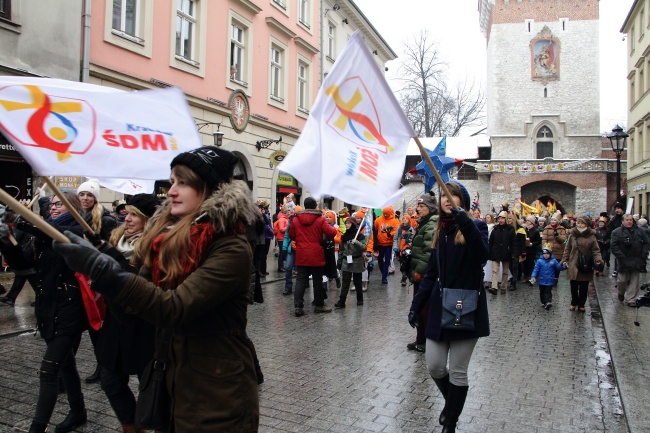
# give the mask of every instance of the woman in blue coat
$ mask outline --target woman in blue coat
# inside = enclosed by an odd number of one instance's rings
[[[419,291],[413,300],[409,314],[409,323],[413,326],[417,325],[417,312],[426,301],[430,299],[430,305],[426,328],[426,361],[429,372],[445,399],[445,405],[439,418],[440,424],[444,426],[443,433],[455,433],[456,424],[464,406],[468,390],[468,366],[474,348],[479,337],[489,336],[489,321],[486,296],[482,289],[483,273],[483,266],[488,259],[488,234],[487,225],[481,220],[472,220],[468,212],[470,205],[470,196],[467,190],[460,182],[451,181],[446,184],[456,203],[451,204],[444,194],[439,201],[439,222],[435,233],[427,270],[420,285]],[[478,306],[475,317],[475,331],[461,331],[442,329],[441,325],[442,307],[441,287],[470,289],[474,288],[479,291]]]

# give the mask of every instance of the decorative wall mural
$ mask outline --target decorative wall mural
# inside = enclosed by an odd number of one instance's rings
[[[543,81],[545,85],[548,81],[559,80],[560,76],[560,47],[559,40],[553,36],[549,28],[546,25],[542,30],[530,43],[531,55],[531,69],[532,79]]]

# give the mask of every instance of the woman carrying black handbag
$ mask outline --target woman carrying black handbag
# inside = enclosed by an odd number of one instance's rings
[[[471,203],[468,191],[460,182],[450,181],[446,185],[454,200],[453,205],[444,194],[439,201],[439,222],[434,235],[433,247],[426,272],[420,284],[419,290],[412,303],[408,318],[412,327],[417,326],[417,312],[427,300],[431,300],[426,328],[426,362],[430,374],[445,399],[445,405],[438,420],[443,427],[443,433],[453,433],[464,406],[469,386],[467,371],[473,350],[479,337],[489,336],[489,321],[485,291],[482,290],[483,266],[488,259],[488,231],[485,222],[472,219],[468,211]],[[480,292],[474,318],[474,331],[442,329],[442,288],[475,289]]]

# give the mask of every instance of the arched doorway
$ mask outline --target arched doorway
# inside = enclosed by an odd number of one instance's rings
[[[563,214],[575,212],[576,204],[576,187],[564,182],[558,181],[542,180],[544,181],[533,182],[521,187],[521,195],[522,199],[525,203],[530,204],[538,200],[546,207],[550,203]]]

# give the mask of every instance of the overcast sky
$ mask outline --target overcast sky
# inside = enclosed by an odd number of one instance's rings
[[[425,27],[439,44],[439,52],[449,65],[449,78],[459,77],[454,81],[464,81],[465,77],[474,78],[484,83],[486,71],[486,40],[479,28],[477,0],[353,0],[394,51],[401,57],[404,42]],[[619,31],[634,0],[600,0],[601,88],[601,123],[600,132],[610,131],[615,124],[627,125],[626,60],[626,42],[622,41],[623,36]],[[397,88],[393,81],[400,62],[400,58],[388,64],[387,77],[393,88]]]

